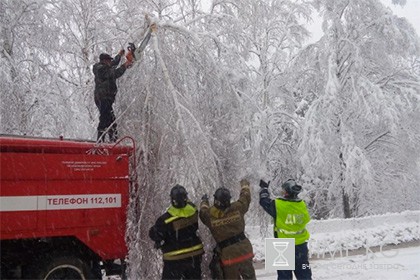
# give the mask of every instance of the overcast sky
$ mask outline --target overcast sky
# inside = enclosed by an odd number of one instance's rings
[[[407,18],[408,21],[413,25],[416,30],[418,35],[420,36],[420,0],[406,0],[407,2],[403,8],[399,5],[394,5],[392,4],[392,0],[381,0],[386,6],[390,7],[394,14],[398,16]]]
[[[383,4],[391,9],[394,14],[400,17],[405,17],[413,25],[416,30],[418,35],[420,36],[420,0],[396,0],[402,2],[406,2],[405,6],[396,5],[392,4],[393,0],[380,0]],[[313,38],[307,43],[312,43],[320,38],[322,34],[321,27],[321,20],[315,20],[316,14],[314,14],[314,22],[308,24],[309,31],[313,34]],[[207,11],[210,7],[211,0],[202,2],[202,8]]]
[[[383,4],[391,9],[394,14],[400,17],[405,17],[413,26],[416,30],[418,35],[420,36],[420,0],[406,0],[406,4],[404,6],[396,5],[392,4],[392,0],[380,0]],[[308,30],[312,33],[313,37],[308,43],[311,43],[316,41],[321,37],[322,33],[321,24],[321,20],[315,20],[316,14],[314,14],[314,22],[308,25]]]

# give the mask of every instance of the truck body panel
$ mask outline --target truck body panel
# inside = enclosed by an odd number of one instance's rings
[[[93,252],[103,260],[124,259],[127,254],[127,248],[125,240],[126,222],[126,214],[129,197],[130,175],[130,158],[133,154],[135,149],[131,146],[104,144],[98,145],[94,142],[23,137],[0,136],[0,220],[1,224],[0,235],[1,240],[19,240],[24,239],[64,237],[74,237],[82,242]]]

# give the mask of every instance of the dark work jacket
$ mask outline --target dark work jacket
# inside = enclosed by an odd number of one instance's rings
[[[259,204],[260,202],[260,204],[267,213],[274,218],[275,221],[276,217],[276,210],[275,201],[270,198],[270,195],[267,188],[261,188],[259,196],[260,196]]]
[[[106,99],[114,102],[117,91],[116,79],[122,76],[126,70],[126,67],[123,65],[117,68],[116,66],[118,65],[121,59],[121,55],[116,55],[112,62],[111,66],[101,62],[97,63],[93,66],[93,72],[95,76],[95,89],[94,93],[95,97],[95,101],[96,103],[100,100]]]
[[[198,213],[194,204],[187,203],[194,208],[194,214],[188,217],[177,217],[172,215],[167,211],[157,219],[155,225],[150,228],[149,233],[150,238],[159,246],[162,251],[164,261],[174,261],[201,255],[204,253],[202,241],[197,235],[198,225]]]

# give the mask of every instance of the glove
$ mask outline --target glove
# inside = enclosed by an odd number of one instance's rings
[[[261,187],[259,188],[268,188],[269,187],[270,181],[268,183],[263,180],[260,180],[259,186]]]
[[[124,68],[129,68],[134,64],[132,62],[127,60],[123,65],[126,67]]]
[[[157,27],[156,23],[152,23],[150,27],[152,32],[156,32],[157,31]]]
[[[130,51],[129,51],[126,56],[126,60],[130,62],[131,64],[133,62],[134,58],[133,53]]]
[[[242,179],[240,182],[241,187],[244,186],[249,186],[250,184],[248,180],[246,179]]]
[[[133,58],[134,58],[132,53],[133,52],[129,51],[126,56],[126,63],[125,61],[124,65],[126,68],[130,68],[133,64]]]
[[[204,194],[201,199],[203,201],[208,201],[208,199],[209,199],[207,194]]]
[[[123,56],[125,54],[125,50],[123,49],[121,49],[118,53],[118,55]]]

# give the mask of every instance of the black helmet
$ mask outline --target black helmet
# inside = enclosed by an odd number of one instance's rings
[[[295,197],[301,192],[302,188],[301,186],[296,184],[295,180],[291,179],[290,179],[283,183],[281,187],[292,197]]]
[[[221,187],[217,189],[214,195],[214,204],[216,208],[223,210],[229,207],[230,205],[231,196],[230,192],[227,188]]]
[[[105,53],[101,53],[99,57],[100,61],[108,60],[112,60],[112,58],[109,54]]]
[[[188,194],[186,190],[183,186],[177,184],[177,185],[172,188],[170,194],[171,200],[171,204],[176,208],[182,208],[186,206],[188,198]]]

